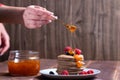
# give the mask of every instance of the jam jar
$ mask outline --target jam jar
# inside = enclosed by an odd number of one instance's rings
[[[38,74],[40,69],[40,56],[39,52],[26,50],[14,50],[10,51],[10,53],[8,59],[8,70],[10,74],[10,75],[17,76],[33,76]]]

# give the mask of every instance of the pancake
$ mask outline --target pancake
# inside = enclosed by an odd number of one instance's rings
[[[69,73],[70,74],[76,74],[84,69],[84,66],[82,65],[79,67],[77,67],[76,60],[74,57],[74,56],[63,54],[62,54],[58,56],[58,62],[57,71],[59,75],[63,70],[67,70]],[[84,61],[84,57],[82,56],[81,55],[81,60],[83,61],[81,61],[84,65],[83,59]]]

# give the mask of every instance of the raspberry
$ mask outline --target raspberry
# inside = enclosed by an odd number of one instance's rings
[[[95,72],[92,70],[88,70],[87,73],[89,74],[93,74]]]
[[[73,49],[69,46],[68,46],[64,48],[64,52],[67,52]]]
[[[76,54],[80,55],[82,51],[79,49],[76,48],[74,49],[75,53]]]
[[[83,74],[87,74],[87,72],[86,71],[82,71],[78,73],[80,74],[79,75]]]
[[[61,75],[69,75],[69,72],[67,70],[63,70],[61,73]]]

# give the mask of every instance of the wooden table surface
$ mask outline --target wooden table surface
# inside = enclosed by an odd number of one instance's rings
[[[94,79],[86,79],[89,80],[120,80],[120,61],[93,61],[89,60],[91,61],[85,61],[85,65],[87,68],[91,68],[98,69],[102,72],[101,73],[97,75]],[[0,62],[0,80],[50,80],[50,79],[43,77],[40,76],[40,74],[37,76],[22,77],[15,77],[11,76],[8,74],[7,61],[3,62]],[[42,69],[53,68],[57,66],[57,62],[56,60],[46,59],[41,59],[41,71]]]

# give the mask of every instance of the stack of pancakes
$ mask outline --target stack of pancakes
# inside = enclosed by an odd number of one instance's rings
[[[59,55],[58,58],[58,62],[57,71],[59,75],[63,70],[67,70],[69,73],[70,74],[76,74],[81,71],[82,71],[84,67],[83,66],[82,64],[80,68],[79,69],[76,65],[76,61],[74,57],[74,56],[62,54],[63,55]],[[82,60],[85,60],[83,58],[85,57],[81,56]]]

